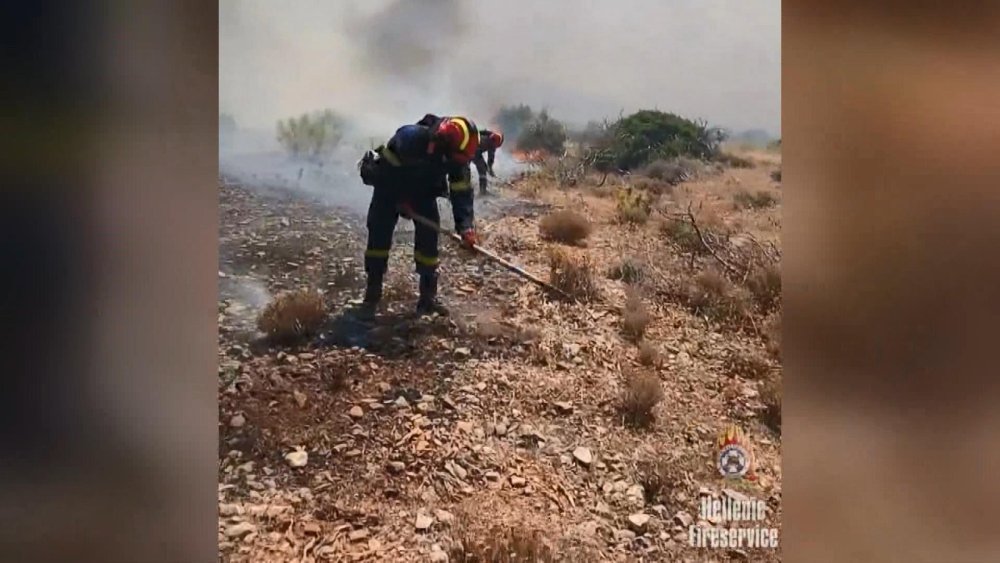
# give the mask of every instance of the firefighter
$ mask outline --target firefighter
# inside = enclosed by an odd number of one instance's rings
[[[474,225],[473,194],[469,164],[475,156],[480,136],[474,122],[464,117],[431,117],[416,124],[401,126],[386,144],[366,154],[359,164],[363,181],[374,188],[367,219],[368,237],[365,259],[367,282],[362,311],[373,315],[382,295],[382,289],[394,229],[400,215],[418,214],[436,223],[440,221],[436,199],[447,194],[451,202],[455,227],[465,243],[470,246],[478,242]],[[419,279],[418,313],[447,315],[448,311],[437,299],[438,277],[438,232],[415,221],[414,259]]]
[[[480,144],[475,157],[474,161],[478,174],[480,195],[486,195],[487,191],[487,173],[494,178],[496,177],[493,167],[496,150],[502,146],[504,139],[503,133],[496,131],[492,131],[484,129],[480,133]],[[484,152],[487,156],[484,160]]]

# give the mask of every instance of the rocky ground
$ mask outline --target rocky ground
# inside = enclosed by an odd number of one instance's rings
[[[569,188],[526,189],[523,181],[505,185],[498,194],[476,201],[483,245],[547,278],[549,242],[539,239],[538,220],[552,209],[570,208],[588,215],[596,227],[584,245],[567,249],[592,261],[600,296],[583,304],[558,301],[507,272],[442,240],[442,297],[452,310],[451,317],[415,318],[416,283],[412,271],[412,226],[401,220],[392,254],[384,310],[374,321],[360,321],[350,311],[363,286],[364,218],[282,189],[260,189],[220,180],[219,427],[219,557],[228,561],[460,561],[504,542],[551,554],[553,561],[779,560],[777,551],[699,549],[688,547],[688,525],[699,523],[699,498],[705,495],[766,500],[770,509],[766,525],[780,528],[780,433],[760,421],[759,378],[749,375],[734,358],[757,358],[767,372],[781,371],[770,340],[760,326],[736,329],[708,321],[675,299],[676,280],[689,276],[686,257],[662,237],[658,221],[694,201],[713,209],[717,219],[779,249],[780,207],[740,209],[732,203],[734,192],[747,189],[781,193],[770,173],[780,165],[780,155],[757,154],[754,168],[720,168],[686,181],[659,198],[654,216],[644,225],[620,225],[607,190],[620,179],[591,179]],[[322,289],[331,314],[328,324],[313,339],[292,347],[270,344],[255,332],[254,317],[277,291],[304,286]],[[626,256],[645,264],[644,292],[652,321],[644,337],[661,355],[650,367],[639,364],[637,346],[621,329],[626,283],[606,276]],[[715,468],[718,432],[736,422],[748,433],[756,458],[756,482],[723,480]],[[625,424],[621,406],[629,375],[655,374],[665,394],[648,429]]]

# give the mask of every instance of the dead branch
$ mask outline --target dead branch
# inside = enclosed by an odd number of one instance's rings
[[[691,202],[689,202],[687,209],[687,219],[691,224],[705,249],[731,274],[735,276],[739,276],[739,271],[727,261],[720,256],[716,251],[706,240],[691,210]]]

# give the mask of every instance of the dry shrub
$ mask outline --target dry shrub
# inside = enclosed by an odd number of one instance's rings
[[[734,350],[728,356],[725,361],[724,366],[727,372],[731,375],[738,376],[750,379],[761,380],[771,372],[772,368],[769,362],[757,352],[746,350]]]
[[[764,334],[767,351],[773,358],[781,360],[781,342],[782,338],[781,323],[781,316],[780,311],[765,323]]]
[[[461,533],[449,553],[451,563],[547,563],[556,561],[554,551],[543,541],[540,531],[531,531],[521,528],[504,528],[496,527],[486,534],[482,534],[474,537],[467,532]]]
[[[642,485],[647,502],[651,504],[670,504],[670,496],[673,491],[684,490],[689,483],[688,469],[689,463],[682,459],[675,458],[640,461],[637,465],[638,482]]]
[[[782,170],[780,167],[773,171],[772,171],[770,175],[772,180],[776,182],[781,182],[782,178]]]
[[[779,305],[782,288],[782,282],[780,266],[774,262],[755,268],[747,279],[747,287],[761,311],[765,313],[775,309]]]
[[[318,292],[306,289],[283,292],[277,296],[267,305],[258,318],[257,323],[258,329],[265,333],[271,338],[278,341],[289,341],[314,334],[324,323],[326,316],[326,310],[322,297]]]
[[[655,345],[647,341],[644,341],[638,345],[638,359],[641,364],[645,366],[654,366],[658,364],[660,360],[660,351]]]
[[[633,290],[628,290],[627,297],[623,312],[623,329],[627,336],[637,341],[641,339],[644,334],[651,320],[651,316],[645,303],[637,291]]]
[[[630,186],[619,190],[615,193],[617,214],[618,220],[623,223],[632,224],[643,224],[647,222],[652,211],[653,197],[650,193],[637,190]]]
[[[579,244],[592,233],[592,225],[587,218],[571,210],[561,210],[549,214],[540,221],[539,228],[542,238],[567,244]]]
[[[639,428],[647,428],[654,420],[653,408],[663,399],[663,391],[659,378],[649,373],[639,373],[631,375],[626,383],[626,388],[622,400],[622,411],[627,425]]]
[[[734,195],[734,201],[737,206],[742,209],[761,209],[771,207],[777,204],[778,198],[769,191],[761,190],[751,193],[745,190],[739,190]]]
[[[496,318],[495,312],[480,312],[475,319],[475,333],[480,337],[487,339],[499,337],[505,334],[505,328]]]
[[[697,274],[688,289],[688,304],[696,313],[718,322],[742,319],[747,316],[750,306],[750,295],[746,289],[736,286],[717,269],[710,267]]]
[[[572,297],[584,300],[592,300],[597,298],[599,292],[596,285],[592,262],[586,257],[577,258],[561,249],[553,247],[549,249],[550,273],[550,283]]]
[[[673,159],[661,159],[651,162],[642,169],[642,174],[650,178],[662,181],[672,185],[676,185],[685,181],[696,177],[703,166],[700,161],[686,157],[681,157]]]
[[[715,158],[724,164],[734,168],[743,168],[745,169],[754,168],[755,164],[754,161],[748,158],[731,153],[726,152],[722,152]]]
[[[776,374],[775,376],[765,381],[761,386],[759,390],[760,399],[764,406],[763,410],[760,413],[760,417],[763,423],[776,433],[780,434],[781,430],[782,406],[782,376]]]
[[[661,224],[660,231],[662,235],[679,247],[682,251],[697,254],[707,253],[694,227],[687,220],[676,218],[666,220]]]
[[[627,257],[619,264],[611,268],[608,273],[608,278],[614,280],[619,280],[629,284],[636,284],[641,282],[644,278],[646,274],[646,266],[644,262],[638,259],[631,257]]]
[[[661,196],[668,196],[673,193],[673,186],[669,183],[651,178],[638,177],[631,180],[631,185],[636,189],[650,194],[655,198]]]

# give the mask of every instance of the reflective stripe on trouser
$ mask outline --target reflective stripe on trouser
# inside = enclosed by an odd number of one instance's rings
[[[417,272],[424,273],[430,273],[436,271],[439,262],[438,243],[438,232],[419,223],[415,222],[414,245],[414,260]],[[436,198],[427,198],[414,203],[414,212],[438,224],[441,223],[437,205]]]
[[[398,218],[395,199],[391,194],[379,189],[374,189],[367,217],[367,224],[368,234],[365,255],[365,272],[370,273],[383,274],[387,268],[388,258],[392,243],[392,237]]]
[[[470,167],[466,165],[449,173],[449,188],[453,191],[466,191],[471,189],[471,172]]]

